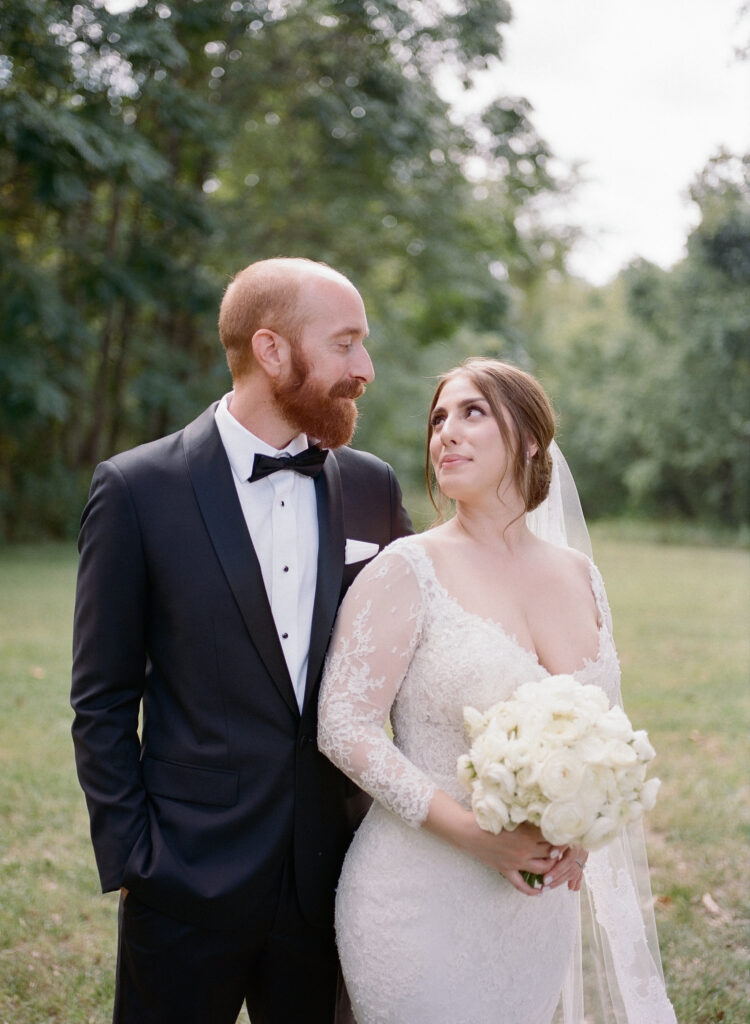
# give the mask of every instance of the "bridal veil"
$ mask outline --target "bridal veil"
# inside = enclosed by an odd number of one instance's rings
[[[590,853],[584,872],[577,939],[560,1006],[554,1020],[562,1024],[676,1024],[676,1018],[665,989],[656,930],[643,827],[639,822],[629,826],[604,849]],[[527,514],[527,525],[536,535],[555,544],[575,548],[592,557],[590,540],[573,476],[556,442],[551,445],[553,468],[549,495],[538,508]]]

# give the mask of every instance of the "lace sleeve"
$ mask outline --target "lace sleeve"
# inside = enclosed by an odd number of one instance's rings
[[[385,732],[385,725],[419,639],[422,619],[422,599],[417,579],[407,559],[387,550],[360,573],[344,600],[339,613],[322,682],[319,709],[318,742],[320,750],[364,790],[415,828],[425,820],[436,785],[397,749]]]

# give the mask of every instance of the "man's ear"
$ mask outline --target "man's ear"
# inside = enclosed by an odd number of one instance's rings
[[[275,378],[279,377],[288,362],[290,349],[289,343],[280,335],[274,331],[266,328],[261,328],[251,337],[251,344],[254,357],[258,365],[271,377]]]

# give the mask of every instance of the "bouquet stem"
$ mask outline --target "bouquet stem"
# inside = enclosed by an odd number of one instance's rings
[[[531,888],[538,889],[543,887],[543,875],[533,873],[526,871],[521,871],[520,873],[522,878]]]

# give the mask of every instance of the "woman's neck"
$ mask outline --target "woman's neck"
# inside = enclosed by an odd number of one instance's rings
[[[457,502],[454,522],[456,531],[477,545],[490,546],[496,549],[500,546],[513,553],[526,544],[532,535],[527,526],[523,505],[520,501],[506,504],[497,503],[492,509],[464,502]]]

